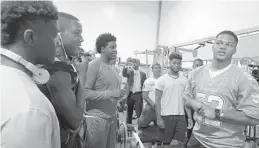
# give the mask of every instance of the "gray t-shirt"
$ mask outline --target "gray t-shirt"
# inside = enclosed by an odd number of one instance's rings
[[[85,87],[87,91],[86,94],[86,114],[100,117],[105,118],[111,118],[111,117],[116,115],[117,105],[117,103],[116,99],[111,98],[107,98],[105,95],[105,91],[120,89],[120,79],[119,74],[115,66],[111,65],[107,65],[101,62],[100,59],[95,59],[95,60],[89,63],[87,74]]]

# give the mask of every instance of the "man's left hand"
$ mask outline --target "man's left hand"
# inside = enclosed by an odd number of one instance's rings
[[[193,123],[194,125],[192,118],[188,118],[188,125],[187,129],[192,129],[193,127]]]
[[[151,102],[150,105],[152,108],[153,109],[155,110],[155,103]]]
[[[215,119],[215,108],[209,105],[206,104],[204,105],[198,110],[198,114],[199,114],[204,117],[212,120]]]

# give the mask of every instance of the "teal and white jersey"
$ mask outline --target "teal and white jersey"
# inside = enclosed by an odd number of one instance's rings
[[[236,66],[232,65],[227,70],[212,78],[210,76],[209,72],[210,64],[198,68],[189,73],[188,79],[188,83],[185,92],[185,96],[190,99],[198,99],[207,104],[211,105],[215,108],[223,110],[229,109],[241,111],[250,117],[254,118],[259,119],[259,89],[258,84],[252,76],[247,73],[242,69]],[[218,121],[215,120],[203,119],[195,113],[194,117],[196,121],[193,131],[194,136],[200,143],[209,148],[244,148],[244,143],[245,137],[243,133],[245,128],[245,126],[236,125]]]

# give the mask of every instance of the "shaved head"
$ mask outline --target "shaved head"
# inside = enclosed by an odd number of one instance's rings
[[[59,16],[58,20],[61,32],[62,32],[70,28],[72,28],[70,27],[74,24],[71,22],[75,21],[79,21],[79,19],[72,15],[67,13],[61,12],[59,12]]]
[[[59,16],[58,20],[61,33],[61,36],[65,50],[68,56],[76,57],[79,56],[79,51],[81,47],[81,42],[83,42],[82,33],[82,26],[78,18],[70,14],[62,12],[59,12]]]

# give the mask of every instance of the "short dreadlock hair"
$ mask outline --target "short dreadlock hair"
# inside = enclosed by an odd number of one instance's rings
[[[51,1],[1,1],[1,45],[7,45],[11,44],[16,40],[17,36],[17,34],[21,28],[22,25],[24,25],[29,22],[34,22],[40,20],[48,21],[53,20],[57,20],[58,18],[58,12],[56,8]]]
[[[102,47],[106,47],[108,43],[108,42],[115,41],[116,41],[116,37],[113,35],[109,33],[104,33],[100,35],[99,35],[97,39],[96,40],[96,51],[99,53],[101,53],[101,49]]]

